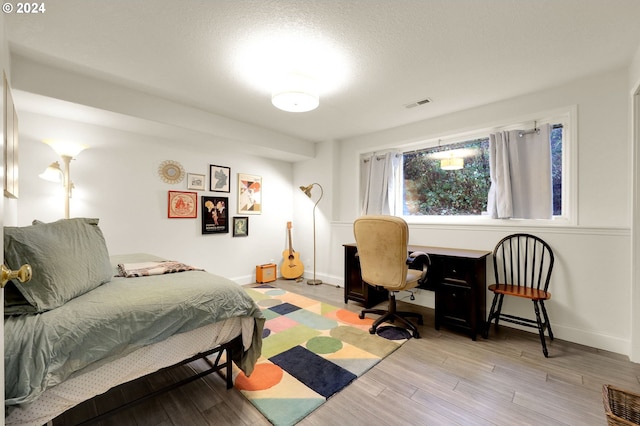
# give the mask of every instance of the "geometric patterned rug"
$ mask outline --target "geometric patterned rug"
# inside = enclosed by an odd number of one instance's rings
[[[386,324],[378,328],[377,334],[371,335],[368,331],[373,321],[370,317],[360,320],[357,313],[333,306],[265,284],[259,284],[253,287],[245,288],[261,309],[266,319],[263,337],[262,355],[258,361],[252,375],[248,377],[238,369],[234,369],[234,385],[273,425],[280,426],[294,425],[320,406],[329,398],[397,349],[411,337],[407,330]]]

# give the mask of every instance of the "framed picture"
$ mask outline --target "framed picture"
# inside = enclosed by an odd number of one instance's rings
[[[168,191],[168,218],[197,218],[197,192],[172,191]]]
[[[258,176],[240,173],[238,175],[238,214],[262,214],[262,209],[261,199],[262,197],[262,178]]]
[[[233,217],[233,237],[244,237],[248,236],[248,223],[249,217]]]
[[[220,166],[216,165],[210,165],[210,191],[221,192],[230,192],[230,178],[231,172],[229,167]]]
[[[228,197],[202,196],[201,198],[202,212],[201,218],[202,222],[202,234],[225,233],[229,233],[228,213],[227,209],[228,201]]]
[[[187,189],[194,190],[205,190],[205,175],[201,174],[196,174],[188,173],[187,176]]]

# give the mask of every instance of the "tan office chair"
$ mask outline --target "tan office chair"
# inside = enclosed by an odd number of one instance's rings
[[[422,316],[418,313],[397,311],[395,293],[399,291],[415,288],[426,279],[427,270],[429,263],[428,255],[424,253],[413,253],[409,258],[408,253],[408,226],[403,219],[391,216],[379,216],[371,215],[358,218],[354,223],[354,233],[363,281],[370,285],[383,287],[389,291],[389,305],[388,310],[372,309],[365,309],[361,311],[359,318],[363,319],[366,313],[373,313],[381,316],[375,320],[370,330],[370,334],[375,334],[378,326],[385,321],[393,322],[397,320],[404,324],[411,331],[414,338],[419,338],[419,333],[415,325],[405,318],[410,317],[417,318],[419,326],[423,324]],[[409,264],[414,268],[409,270]]]
[[[548,329],[549,338],[553,341],[553,334],[544,301],[551,299],[551,294],[548,290],[554,259],[553,251],[545,241],[533,235],[520,233],[507,236],[498,242],[493,252],[493,260],[495,276],[495,284],[488,286],[489,290],[495,293],[484,333],[486,339],[490,330],[491,323],[495,318],[495,327],[497,328],[500,320],[538,329],[544,356],[549,357],[544,333]],[[508,314],[502,313],[504,295],[514,296],[531,300],[534,306],[535,320]]]

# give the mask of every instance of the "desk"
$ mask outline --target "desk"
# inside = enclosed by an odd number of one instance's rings
[[[454,327],[468,332],[472,339],[476,340],[477,333],[483,331],[486,315],[486,258],[491,252],[485,251],[410,245],[407,254],[417,251],[425,252],[429,255],[432,263],[428,273],[427,283],[419,288],[435,291],[435,327],[438,331],[442,325]],[[346,303],[350,300],[359,302],[368,308],[386,300],[389,294],[384,288],[371,286],[362,281],[356,243],[345,244],[344,297]]]

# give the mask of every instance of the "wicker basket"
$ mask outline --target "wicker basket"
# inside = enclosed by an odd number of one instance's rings
[[[640,395],[621,389],[611,385],[603,385],[603,401],[608,424],[611,426],[621,426],[640,425]]]

